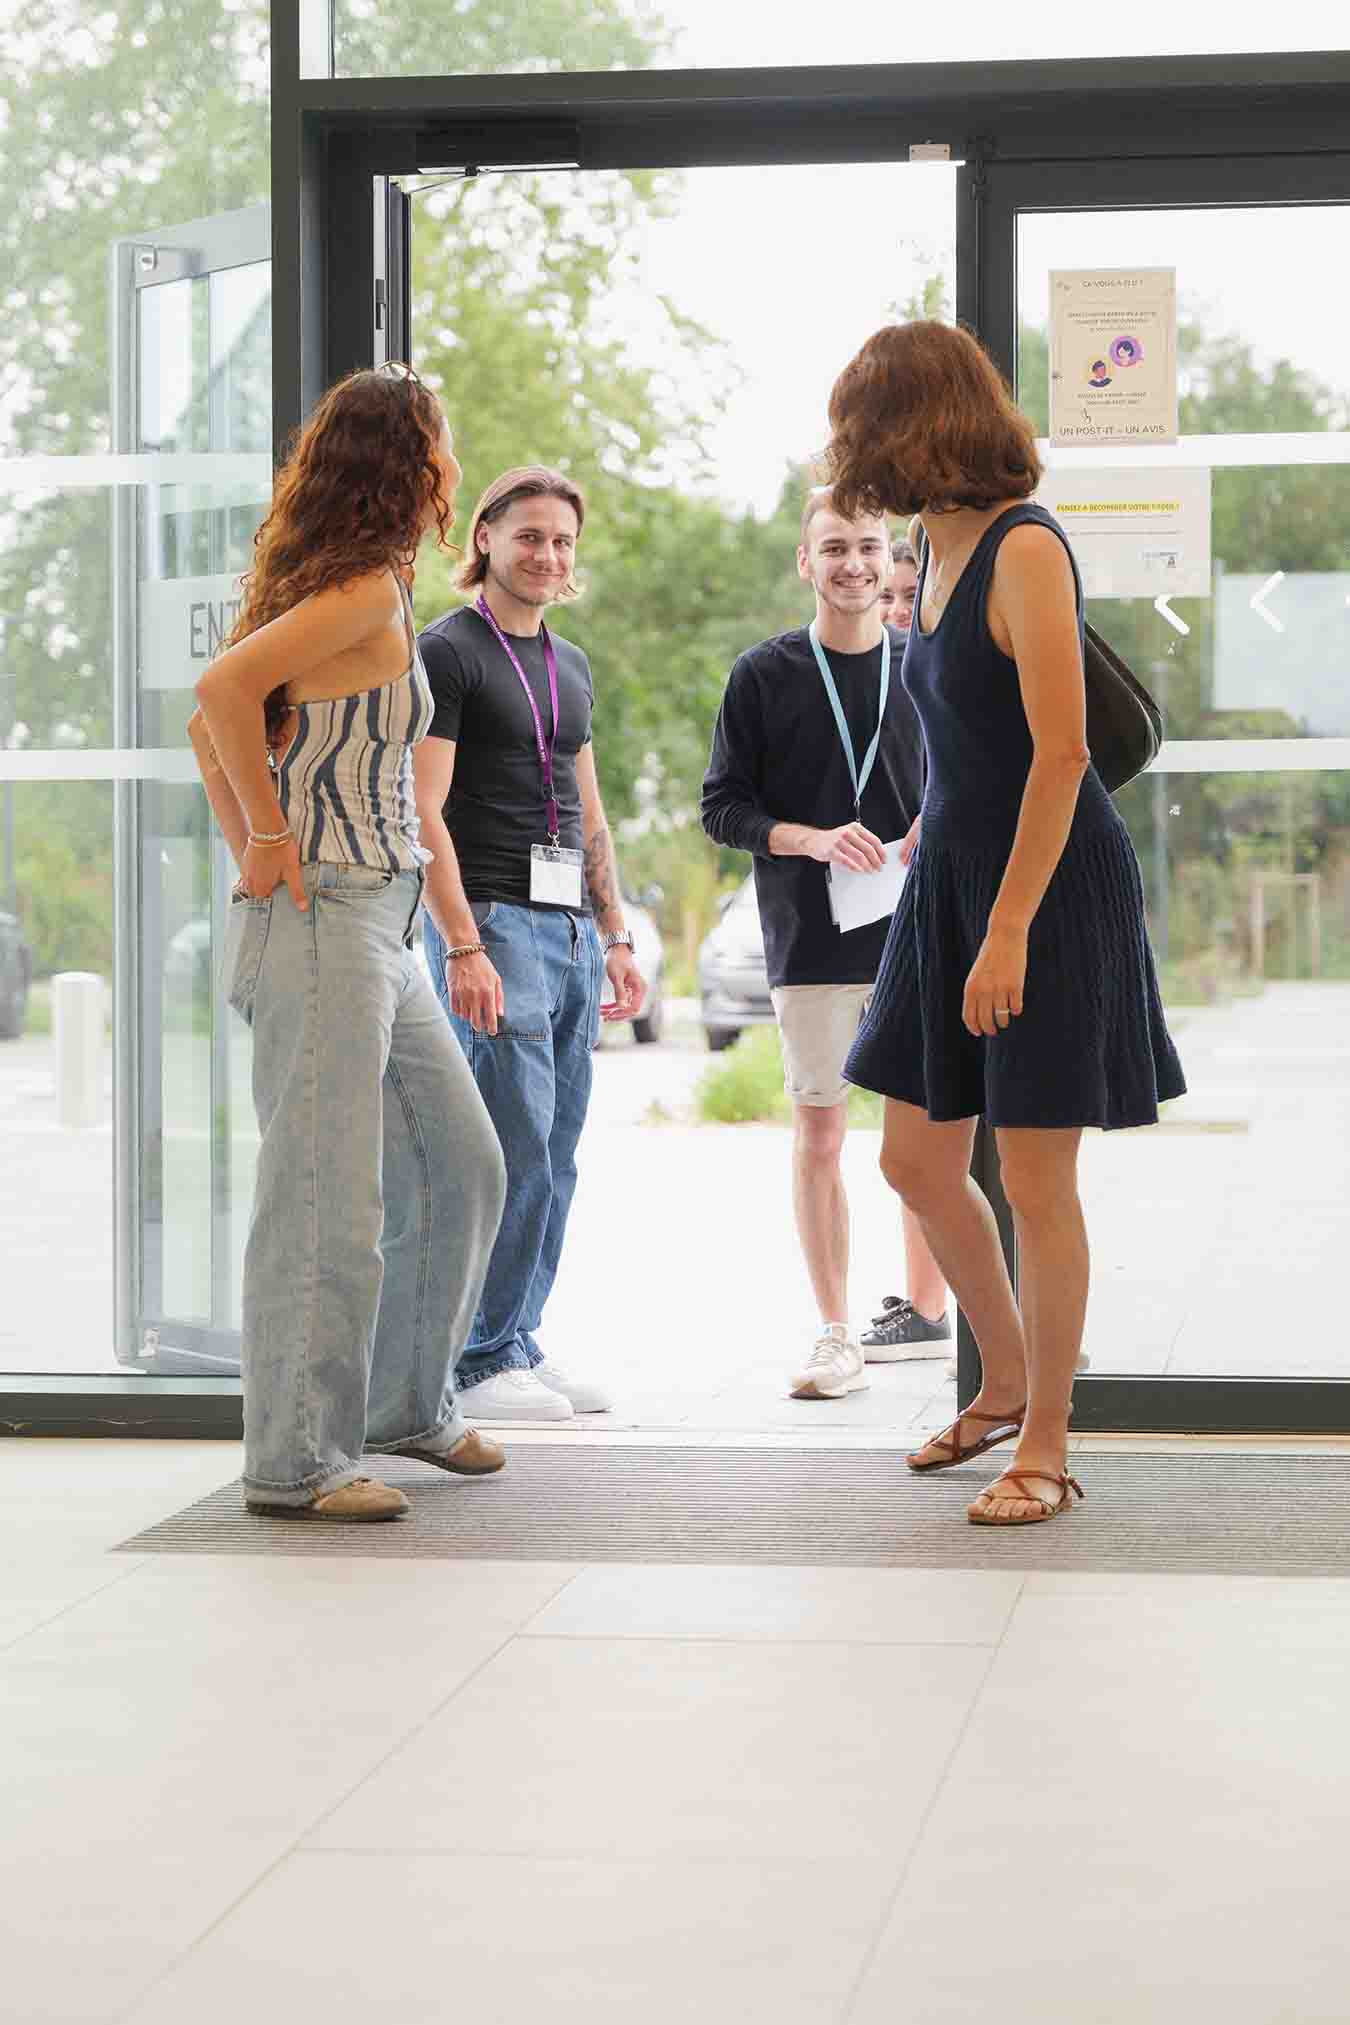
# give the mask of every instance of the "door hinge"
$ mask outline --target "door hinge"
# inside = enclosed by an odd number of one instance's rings
[[[198,249],[157,245],[141,242],[132,246],[132,278],[134,288],[154,286],[193,277],[201,271],[201,255]]]

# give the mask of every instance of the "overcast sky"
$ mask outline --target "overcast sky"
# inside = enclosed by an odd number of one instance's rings
[[[967,0],[959,7],[872,4],[843,9],[822,0],[649,0],[630,0],[634,16],[657,14],[677,31],[673,62],[690,67],[996,60],[1124,55],[1226,53],[1331,49],[1344,46],[1345,0],[1223,0],[1135,0],[1112,7],[1065,4],[1065,0]]]

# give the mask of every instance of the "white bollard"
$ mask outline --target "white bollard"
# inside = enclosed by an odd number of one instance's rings
[[[85,1129],[103,1122],[105,980],[93,973],[72,972],[55,975],[52,980],[53,1033],[58,1124]]]

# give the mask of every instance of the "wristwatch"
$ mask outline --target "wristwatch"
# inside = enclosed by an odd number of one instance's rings
[[[601,945],[603,953],[607,954],[614,948],[618,946],[627,947],[631,952],[634,948],[634,941],[631,931],[625,929],[618,931],[614,931],[604,934],[601,938]]]

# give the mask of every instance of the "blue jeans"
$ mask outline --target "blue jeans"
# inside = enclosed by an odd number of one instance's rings
[[[303,867],[309,911],[298,911],[283,884],[267,901],[235,901],[231,909],[226,955],[228,997],[253,1031],[253,1092],[261,1135],[254,1206],[244,1263],[242,1334],[246,1488],[273,1503],[302,1505],[356,1478],[363,1448],[448,1450],[465,1431],[454,1393],[453,1367],[476,1309],[504,1198],[505,1170],[491,1122],[412,951],[411,936],[421,892],[420,875],[325,863]]]
[[[455,1373],[460,1393],[510,1368],[529,1369],[543,1359],[533,1340],[555,1279],[576,1181],[576,1151],[590,1096],[603,970],[599,941],[591,920],[561,911],[498,903],[475,903],[473,910],[481,938],[502,982],[506,1013],[495,1038],[448,1014],[501,1143],[507,1171],[506,1205],[484,1285],[481,1306]],[[423,935],[430,974],[449,1014],[444,941],[427,914]]]

